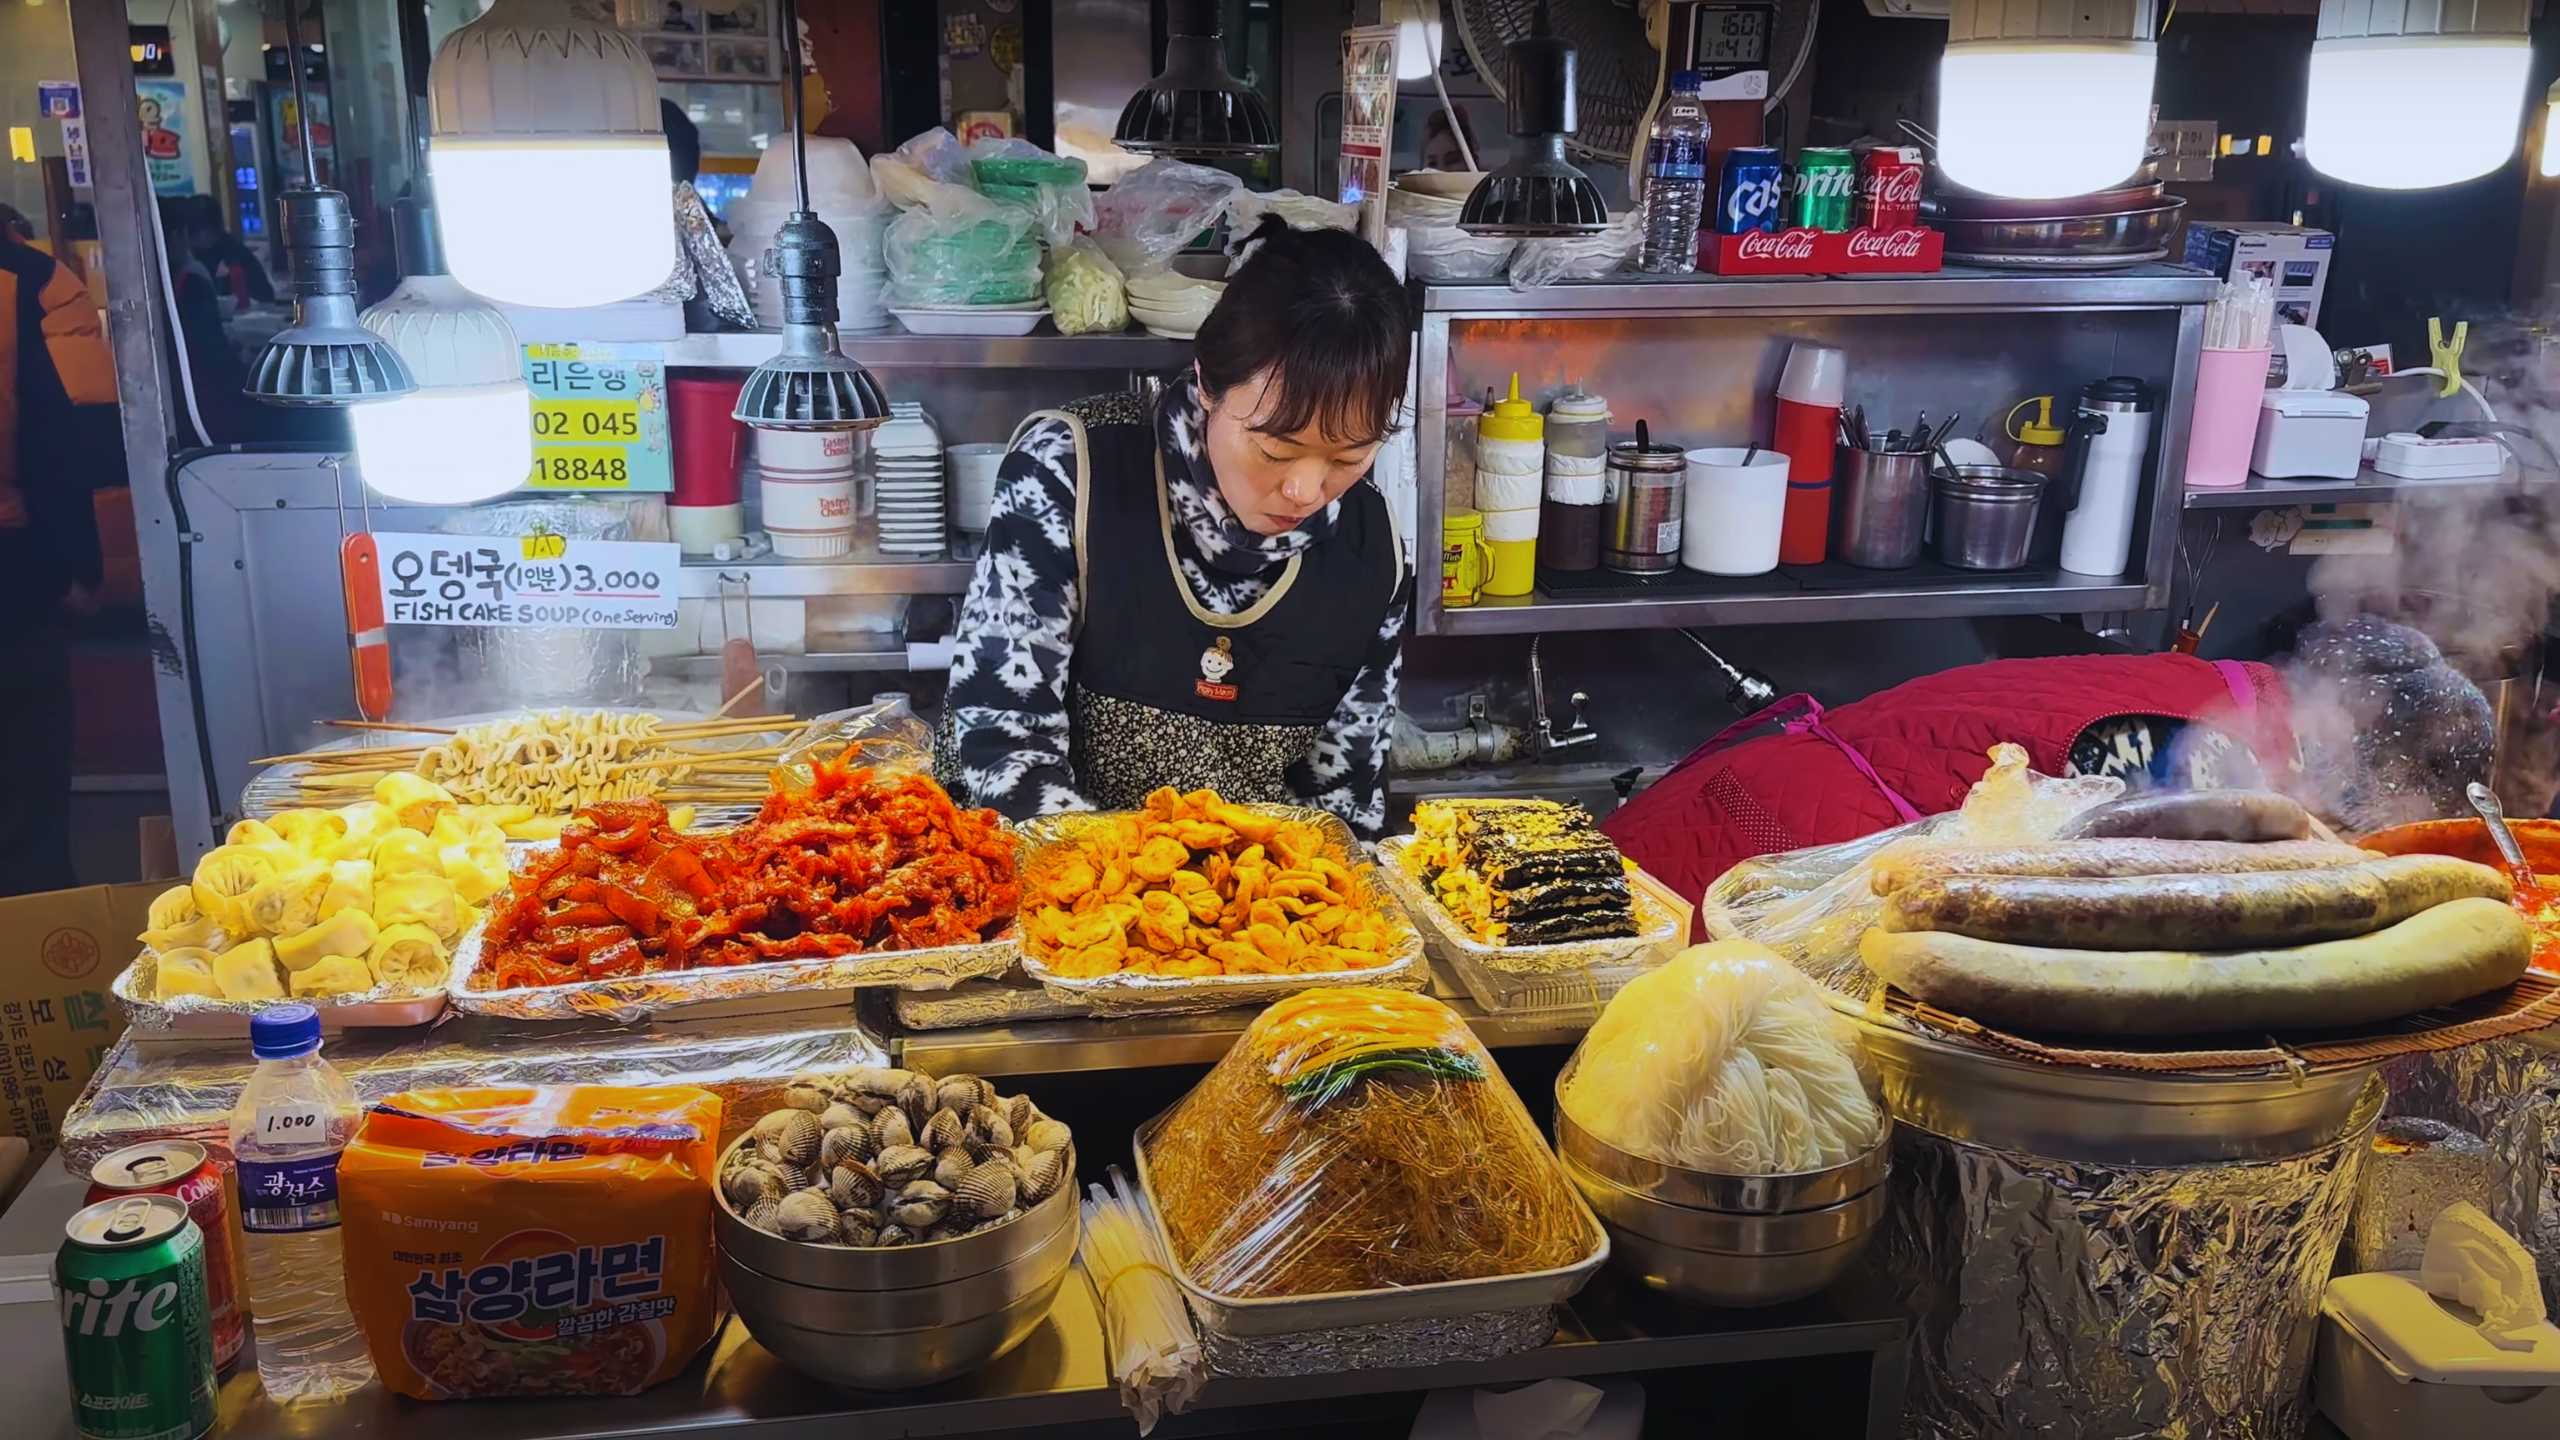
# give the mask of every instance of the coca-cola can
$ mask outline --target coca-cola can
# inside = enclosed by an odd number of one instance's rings
[[[1854,218],[1857,227],[1890,230],[1917,225],[1923,170],[1919,151],[1909,147],[1879,147],[1865,151],[1859,161],[1858,201]]]
[[[113,1152],[92,1165],[85,1205],[132,1194],[163,1194],[182,1202],[202,1233],[215,1365],[219,1373],[230,1374],[241,1358],[248,1335],[244,1254],[233,1188],[226,1182],[223,1169],[201,1146],[181,1139],[137,1144]]]

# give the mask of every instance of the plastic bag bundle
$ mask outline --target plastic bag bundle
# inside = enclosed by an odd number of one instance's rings
[[[893,304],[911,307],[936,307],[1027,304],[1039,298],[1041,287],[1041,253],[1037,216],[1027,208],[995,201],[962,189],[934,206],[907,210],[889,225],[884,246]]]
[[[1045,241],[1054,248],[1072,244],[1080,231],[1092,230],[1095,213],[1093,193],[1086,185],[1087,165],[1080,159],[1057,156],[1026,140],[1008,137],[978,141],[968,147],[971,183],[988,198],[1020,205],[1032,211]]]
[[[1085,240],[1053,250],[1048,262],[1045,291],[1053,322],[1060,334],[1113,333],[1126,329],[1130,317],[1124,280],[1120,270],[1100,247]]]
[[[1125,276],[1132,277],[1169,266],[1173,257],[1200,235],[1215,228],[1226,217],[1242,192],[1242,182],[1224,172],[1168,158],[1157,158],[1118,181],[1095,198],[1095,237]]]
[[[1468,1027],[1444,1004],[1426,996],[1371,986],[1303,991],[1266,1009],[1205,1078],[1142,1139],[1152,1188],[1177,1261],[1194,1282],[1225,1298],[1259,1298],[1332,1294],[1542,1272],[1572,1265],[1588,1257],[1596,1239],[1582,1207],[1526,1110]]]
[[[1841,1165],[1874,1144],[1884,1117],[1864,1086],[1850,1036],[1817,987],[1764,945],[1732,941],[1690,948],[1667,966],[1634,980],[1614,998],[1580,1046],[1559,1097],[1565,1111],[1580,1127],[1620,1150],[1668,1165],[1726,1175],[1789,1174]]]

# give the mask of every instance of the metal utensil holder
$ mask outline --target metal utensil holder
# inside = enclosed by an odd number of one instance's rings
[[[1835,511],[1833,522],[1837,558],[1866,569],[1900,569],[1916,564],[1922,551],[1930,495],[1928,475],[1930,456],[1924,450],[1884,450],[1844,446],[1835,486]]]

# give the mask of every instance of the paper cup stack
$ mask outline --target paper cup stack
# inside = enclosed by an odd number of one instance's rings
[[[777,556],[792,559],[833,559],[852,553],[857,521],[855,435],[851,432],[754,430],[762,519]]]
[[[1009,446],[999,443],[974,443],[949,447],[948,456],[951,474],[952,522],[956,530],[971,535],[983,534],[988,527],[1000,469]]]
[[[892,419],[872,433],[880,546],[883,554],[910,557],[940,556],[946,546],[944,454],[939,432],[916,402],[891,402]]]

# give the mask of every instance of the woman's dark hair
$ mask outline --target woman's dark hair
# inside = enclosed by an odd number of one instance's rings
[[[1368,444],[1390,435],[1406,383],[1413,336],[1405,290],[1376,250],[1355,234],[1338,230],[1294,230],[1279,215],[1267,215],[1245,241],[1252,251],[1198,331],[1195,351],[1207,399],[1267,371],[1271,378],[1270,404],[1256,429],[1275,435],[1294,434],[1314,424],[1331,441]]]

